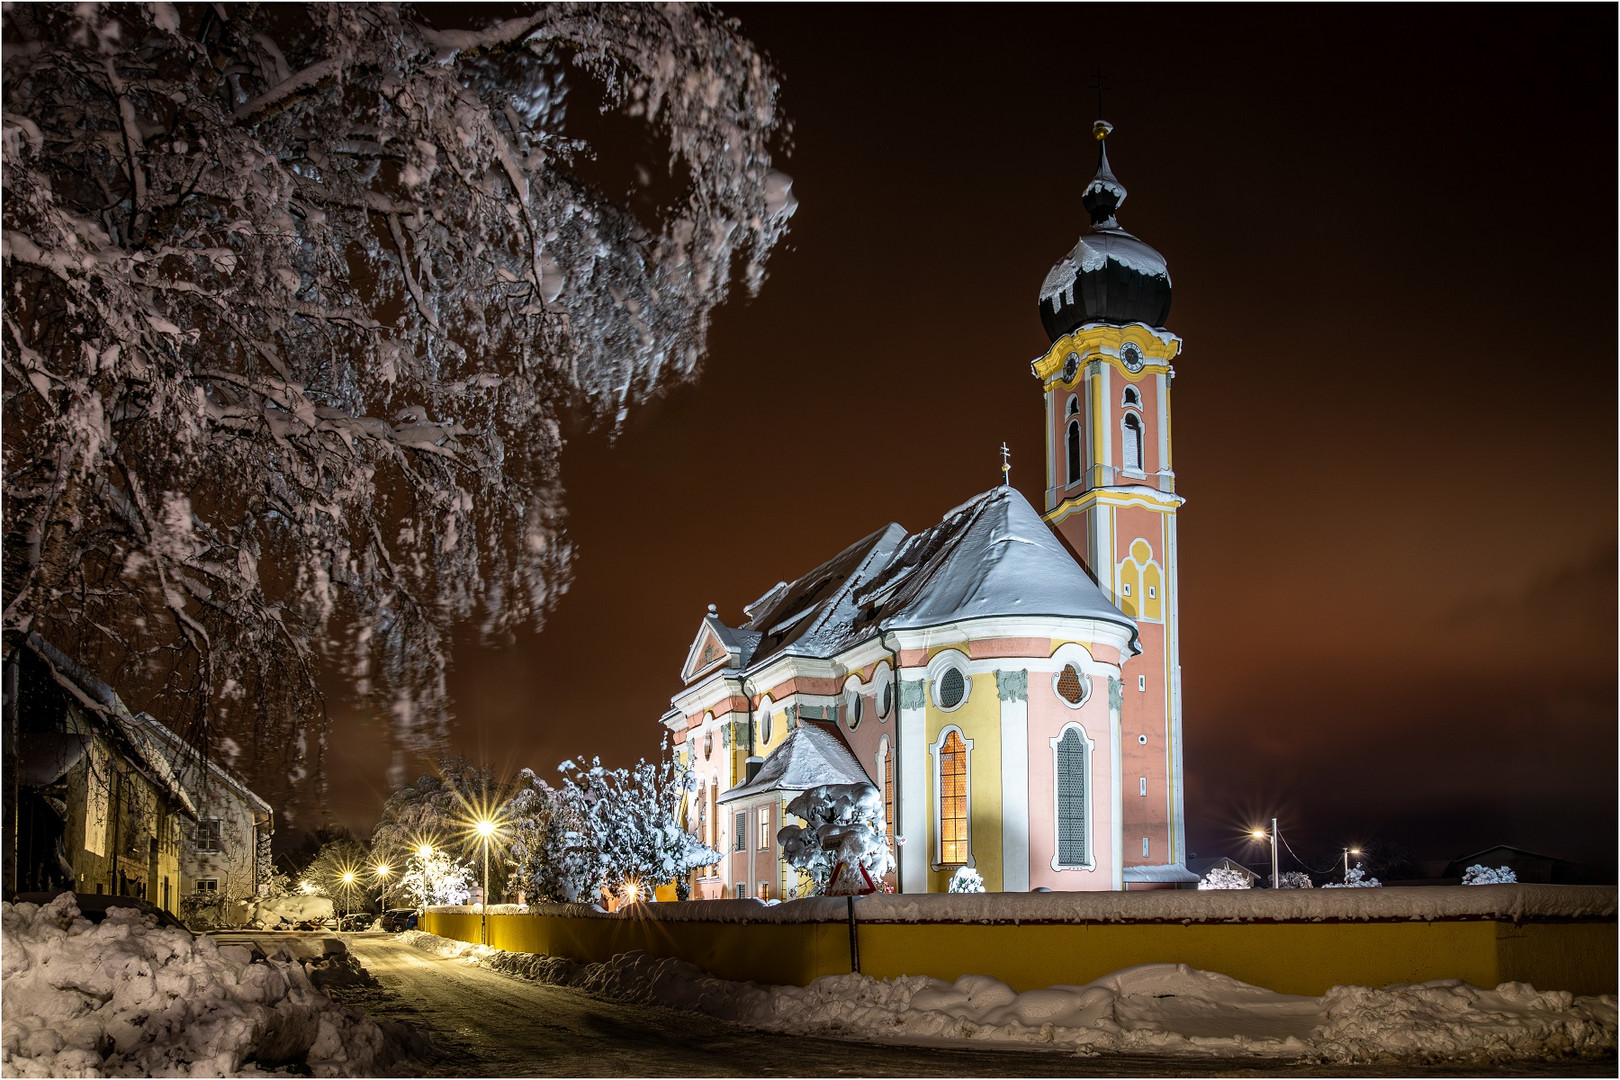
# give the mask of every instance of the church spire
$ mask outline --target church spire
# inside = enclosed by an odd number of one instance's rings
[[[1099,119],[1093,126],[1092,133],[1098,144],[1099,152],[1097,173],[1082,192],[1082,203],[1090,215],[1092,227],[1096,229],[1119,229],[1116,215],[1118,208],[1125,200],[1128,192],[1111,171],[1106,151],[1106,139],[1113,129],[1113,124]]]

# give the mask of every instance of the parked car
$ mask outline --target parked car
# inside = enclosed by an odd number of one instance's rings
[[[155,919],[160,926],[184,929],[191,933],[175,915],[144,899],[132,897],[97,894],[74,893],[80,914],[90,922],[97,923],[103,921],[109,908],[116,907],[132,907]],[[18,894],[13,898],[13,902],[43,905],[56,899],[61,892],[32,892]]]
[[[369,912],[358,912],[341,917],[338,923],[338,930],[343,931],[361,931],[369,928],[377,917]]]
[[[411,908],[385,910],[379,920],[378,927],[383,931],[395,933],[418,928],[418,912]]]

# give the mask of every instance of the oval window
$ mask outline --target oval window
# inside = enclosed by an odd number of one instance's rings
[[[1081,671],[1078,665],[1071,663],[1066,665],[1058,674],[1055,681],[1055,688],[1057,695],[1072,707],[1079,707],[1089,695],[1090,685],[1089,678]]]
[[[957,708],[963,701],[966,694],[965,678],[959,669],[951,668],[945,671],[938,684],[938,699],[940,707],[947,710]]]

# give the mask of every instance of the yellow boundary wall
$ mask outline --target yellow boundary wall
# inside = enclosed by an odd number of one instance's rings
[[[1486,988],[1510,981],[1583,995],[1617,992],[1616,922],[1600,919],[1464,919],[1351,922],[1026,923],[1022,925],[946,922],[857,924],[861,971],[878,979],[921,974],[951,981],[965,974],[991,974],[1019,991],[1085,983],[1124,967],[1149,963],[1183,963],[1285,993],[1320,995],[1333,985],[1381,985],[1455,978]],[[633,911],[616,915],[490,914],[488,943],[496,949],[557,956],[578,962],[602,962],[630,950],[684,960],[720,978],[795,985],[850,971],[849,926],[844,922],[736,922],[673,920],[639,917]],[[430,910],[422,915],[421,929],[444,937],[478,943],[481,915]]]

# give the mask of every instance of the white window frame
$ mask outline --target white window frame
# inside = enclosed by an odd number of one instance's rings
[[[747,852],[748,815],[746,810],[738,810],[733,813],[732,823],[734,835],[732,839],[731,854],[743,854]]]
[[[959,650],[951,649],[940,652],[931,662],[928,669],[929,697],[940,712],[951,713],[962,709],[972,698],[974,681],[970,671],[970,659]],[[945,707],[940,696],[941,683],[946,672],[952,668],[957,669],[963,680],[963,697],[955,706]]]
[[[936,871],[961,866],[976,867],[973,842],[972,753],[974,741],[966,736],[959,726],[952,724],[941,729],[936,740],[930,748],[933,788],[933,838],[931,868]],[[953,731],[957,734],[964,746],[964,843],[966,847],[966,861],[961,863],[947,863],[943,861],[943,836],[941,810],[942,783],[941,770],[943,745]]]
[[[194,884],[194,892],[198,894],[214,893],[217,894],[219,890],[219,882],[217,878],[198,878]]]
[[[199,853],[219,854],[223,852],[223,820],[218,817],[199,818],[194,836],[194,849]],[[206,842],[204,838],[204,830],[211,825],[211,835]]]
[[[880,804],[884,807],[884,821],[891,852],[894,850],[893,838],[894,824],[889,821],[887,811],[890,797],[889,784],[889,761],[892,752],[889,738],[886,734],[880,737],[874,759],[876,768],[875,775]],[[900,808],[896,805],[893,811],[897,817]]]
[[[771,833],[771,808],[768,804],[758,808],[758,851],[766,851],[772,849],[774,838]]]
[[[1122,413],[1119,423],[1121,436],[1121,463],[1120,470],[1123,474],[1138,477],[1145,477],[1145,452],[1146,426],[1141,415],[1134,410],[1126,409]],[[1127,434],[1127,419],[1132,417],[1136,419],[1138,432],[1136,462],[1131,462],[1128,455],[1129,445]]]
[[[1093,688],[1093,682],[1084,665],[1077,660],[1064,660],[1053,674],[1051,680],[1054,696],[1065,706],[1071,709],[1080,709],[1090,700]],[[1069,701],[1059,690],[1058,683],[1064,672],[1071,666],[1076,669],[1082,689],[1080,700],[1076,702]]]
[[[845,728],[852,733],[865,720],[865,711],[862,692],[863,686],[858,674],[853,674],[845,681],[843,689],[845,720]]]
[[[894,682],[893,673],[888,663],[884,661],[879,663],[874,671],[871,683],[874,699],[874,711],[879,722],[886,722],[894,713]],[[885,693],[888,695],[887,708],[885,708]]]
[[[1054,782],[1052,798],[1053,848],[1049,866],[1055,871],[1094,871],[1096,867],[1094,808],[1094,777],[1095,743],[1089,736],[1084,726],[1077,721],[1067,722],[1049,741],[1052,771]],[[1083,757],[1084,797],[1086,804],[1084,835],[1085,861],[1073,865],[1060,863],[1059,762],[1057,751],[1059,745],[1072,729],[1080,736]]]

